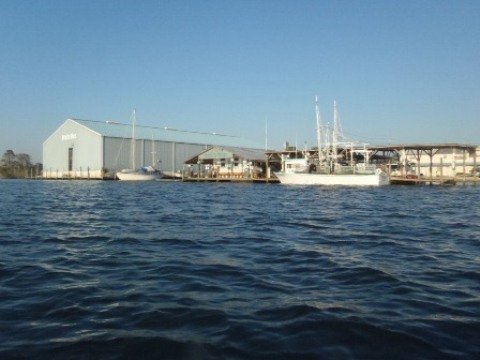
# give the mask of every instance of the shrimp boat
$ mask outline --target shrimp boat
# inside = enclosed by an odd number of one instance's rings
[[[124,169],[116,173],[116,177],[120,180],[127,181],[151,181],[161,179],[162,175],[160,171],[154,168],[154,165],[149,166],[144,166],[136,170],[135,163],[135,141],[136,143],[135,131],[136,113],[134,109],[132,117],[132,129],[131,152],[131,157],[132,169]],[[154,164],[153,157],[153,139],[152,141],[152,160],[153,164]]]
[[[361,145],[353,143],[340,142],[343,138],[338,117],[336,102],[334,102],[334,127],[331,133],[328,125],[322,142],[322,127],[318,101],[316,97],[317,147],[316,151],[286,151],[282,153],[282,170],[275,173],[281,184],[298,185],[330,185],[353,186],[377,186],[388,185],[390,181],[389,176],[380,168],[369,162],[370,151],[366,148],[366,144]]]

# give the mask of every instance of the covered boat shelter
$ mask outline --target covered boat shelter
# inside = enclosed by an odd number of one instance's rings
[[[383,146],[369,146],[372,158],[376,157],[384,159],[390,159],[390,171],[393,164],[392,160],[396,162],[401,172],[401,176],[405,176],[411,159],[415,160],[415,172],[418,177],[422,176],[421,168],[427,168],[428,172],[427,176],[431,179],[435,177],[452,176],[459,174],[465,175],[470,168],[476,169],[477,165],[477,157],[478,147],[474,145],[451,143],[445,143],[441,144],[429,144],[431,145],[413,144],[409,145],[403,144]],[[437,170],[435,176],[433,170],[435,166]]]
[[[267,179],[266,172],[267,156],[264,151],[256,149],[229,147],[218,147],[218,146],[203,151],[189,159],[185,161],[182,176],[183,180],[205,181],[238,180]]]

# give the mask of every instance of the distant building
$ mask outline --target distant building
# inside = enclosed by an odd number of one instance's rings
[[[68,119],[43,143],[43,178],[88,178],[95,179],[114,178],[116,172],[132,166],[132,125],[113,122],[106,122],[72,119]],[[185,161],[204,150],[217,146],[226,146],[249,149],[262,149],[261,145],[249,140],[237,137],[217,134],[186,131],[168,128],[135,126],[135,166],[151,165],[170,176],[180,176]]]
[[[352,157],[362,162],[366,155],[369,161],[387,171],[394,177],[403,177],[412,176],[428,178],[455,177],[463,176],[468,177],[473,176],[480,177],[480,147],[474,145],[451,143],[443,143],[439,144],[403,144],[383,146],[366,146],[364,150],[357,153],[348,146],[337,146],[337,160],[343,165],[347,165]],[[287,158],[291,167],[296,160],[301,164],[305,158],[312,159],[318,159],[318,149],[314,148],[307,150],[290,146],[286,143],[284,151],[267,152],[270,164],[280,161],[285,168],[285,162]]]
[[[392,168],[392,175],[403,176],[410,174],[412,175],[423,176],[427,178],[465,176],[477,175],[478,171],[480,155],[480,147],[473,145],[450,143],[442,144],[406,144],[370,147],[370,148],[376,154],[382,153],[391,153],[394,160],[390,162],[391,165],[396,164],[395,168]]]
[[[258,179],[267,177],[267,156],[264,150],[251,149],[228,147],[219,147],[217,146],[202,152],[189,159],[185,162],[185,166],[182,178],[222,179]]]

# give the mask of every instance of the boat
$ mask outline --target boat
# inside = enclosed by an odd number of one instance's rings
[[[135,163],[135,146],[136,138],[135,134],[136,112],[134,109],[132,117],[132,129],[131,152],[131,157],[132,169],[124,169],[116,173],[116,177],[120,180],[127,181],[149,181],[158,180],[162,178],[162,173],[158,170],[154,168],[154,163],[153,138],[152,141],[152,166],[143,166],[136,170]]]
[[[116,173],[117,179],[124,181],[149,181],[158,180],[162,178],[162,174],[151,166],[146,166],[140,168],[136,170],[132,169],[124,169]]]
[[[289,150],[282,152],[282,170],[275,174],[281,184],[298,185],[329,185],[352,186],[379,186],[388,185],[390,181],[388,174],[374,164],[370,164],[369,158],[370,152],[365,145],[352,142],[346,142],[342,134],[338,116],[336,102],[334,102],[334,123],[333,132],[331,132],[328,125],[322,140],[322,127],[318,101],[316,97],[317,148],[309,151]]]

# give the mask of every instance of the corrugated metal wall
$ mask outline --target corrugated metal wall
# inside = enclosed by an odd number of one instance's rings
[[[136,140],[135,157],[135,163],[136,167],[147,166],[155,163],[155,168],[159,169],[165,172],[172,173],[182,170],[184,162],[206,148],[204,145],[153,141],[153,149],[152,146],[152,140],[142,139]],[[104,150],[105,168],[116,171],[132,167],[131,160],[131,139],[105,137],[104,142]]]
[[[127,169],[131,167],[131,140],[123,138],[115,138],[105,137],[104,140],[103,153],[104,151],[104,167],[110,171],[114,171],[123,169]]]

